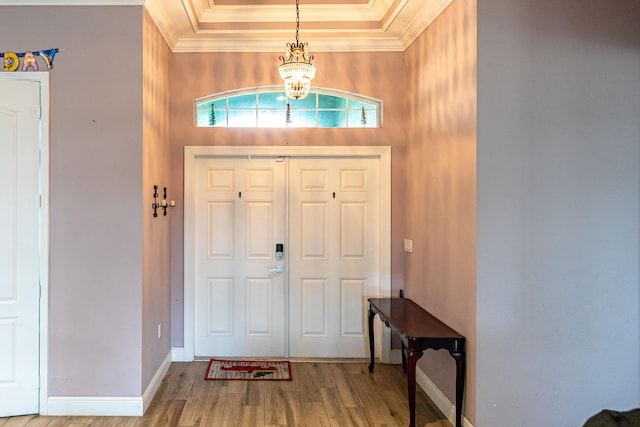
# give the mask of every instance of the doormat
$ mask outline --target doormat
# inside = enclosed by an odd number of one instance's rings
[[[291,368],[289,361],[283,360],[271,360],[267,361],[255,360],[231,360],[211,359],[206,373],[205,380],[292,380]]]

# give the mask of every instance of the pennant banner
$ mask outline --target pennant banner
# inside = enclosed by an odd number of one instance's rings
[[[46,65],[47,69],[51,70],[53,67],[53,62],[55,55],[61,50],[57,48],[53,48],[53,49],[23,52],[0,52],[0,55],[3,59],[3,69],[7,72],[13,72],[19,70],[22,61],[21,71],[39,71],[39,66],[36,57],[39,57],[43,59]]]

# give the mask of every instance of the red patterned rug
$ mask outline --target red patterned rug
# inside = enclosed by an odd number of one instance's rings
[[[290,362],[285,360],[231,360],[211,359],[206,373],[205,380],[292,380]]]

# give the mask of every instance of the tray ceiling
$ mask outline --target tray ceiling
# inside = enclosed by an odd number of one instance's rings
[[[286,42],[295,41],[295,0],[150,0],[145,4],[173,50],[180,52],[203,51],[283,51]],[[394,51],[403,50],[438,16],[452,0],[300,0],[300,40],[308,42],[311,52],[330,51]]]
[[[260,51],[279,52],[287,48],[285,43],[295,41],[295,0],[0,0],[0,5],[140,5],[144,4],[172,50],[176,52],[224,52],[235,51],[256,52]],[[368,51],[403,51],[453,0],[300,0],[300,41],[308,42],[311,52],[345,51],[349,52]]]

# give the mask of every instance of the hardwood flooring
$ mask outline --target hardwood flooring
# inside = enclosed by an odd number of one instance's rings
[[[407,426],[409,422],[406,389],[406,378],[400,366],[377,364],[373,374],[368,373],[367,363],[291,362],[293,381],[204,381],[207,362],[173,363],[163,381],[154,399],[143,417],[66,417],[26,416],[0,419],[0,427],[166,427],[266,427],[285,426],[376,427]],[[452,427],[443,415],[420,389],[416,398],[416,425],[422,427]]]

